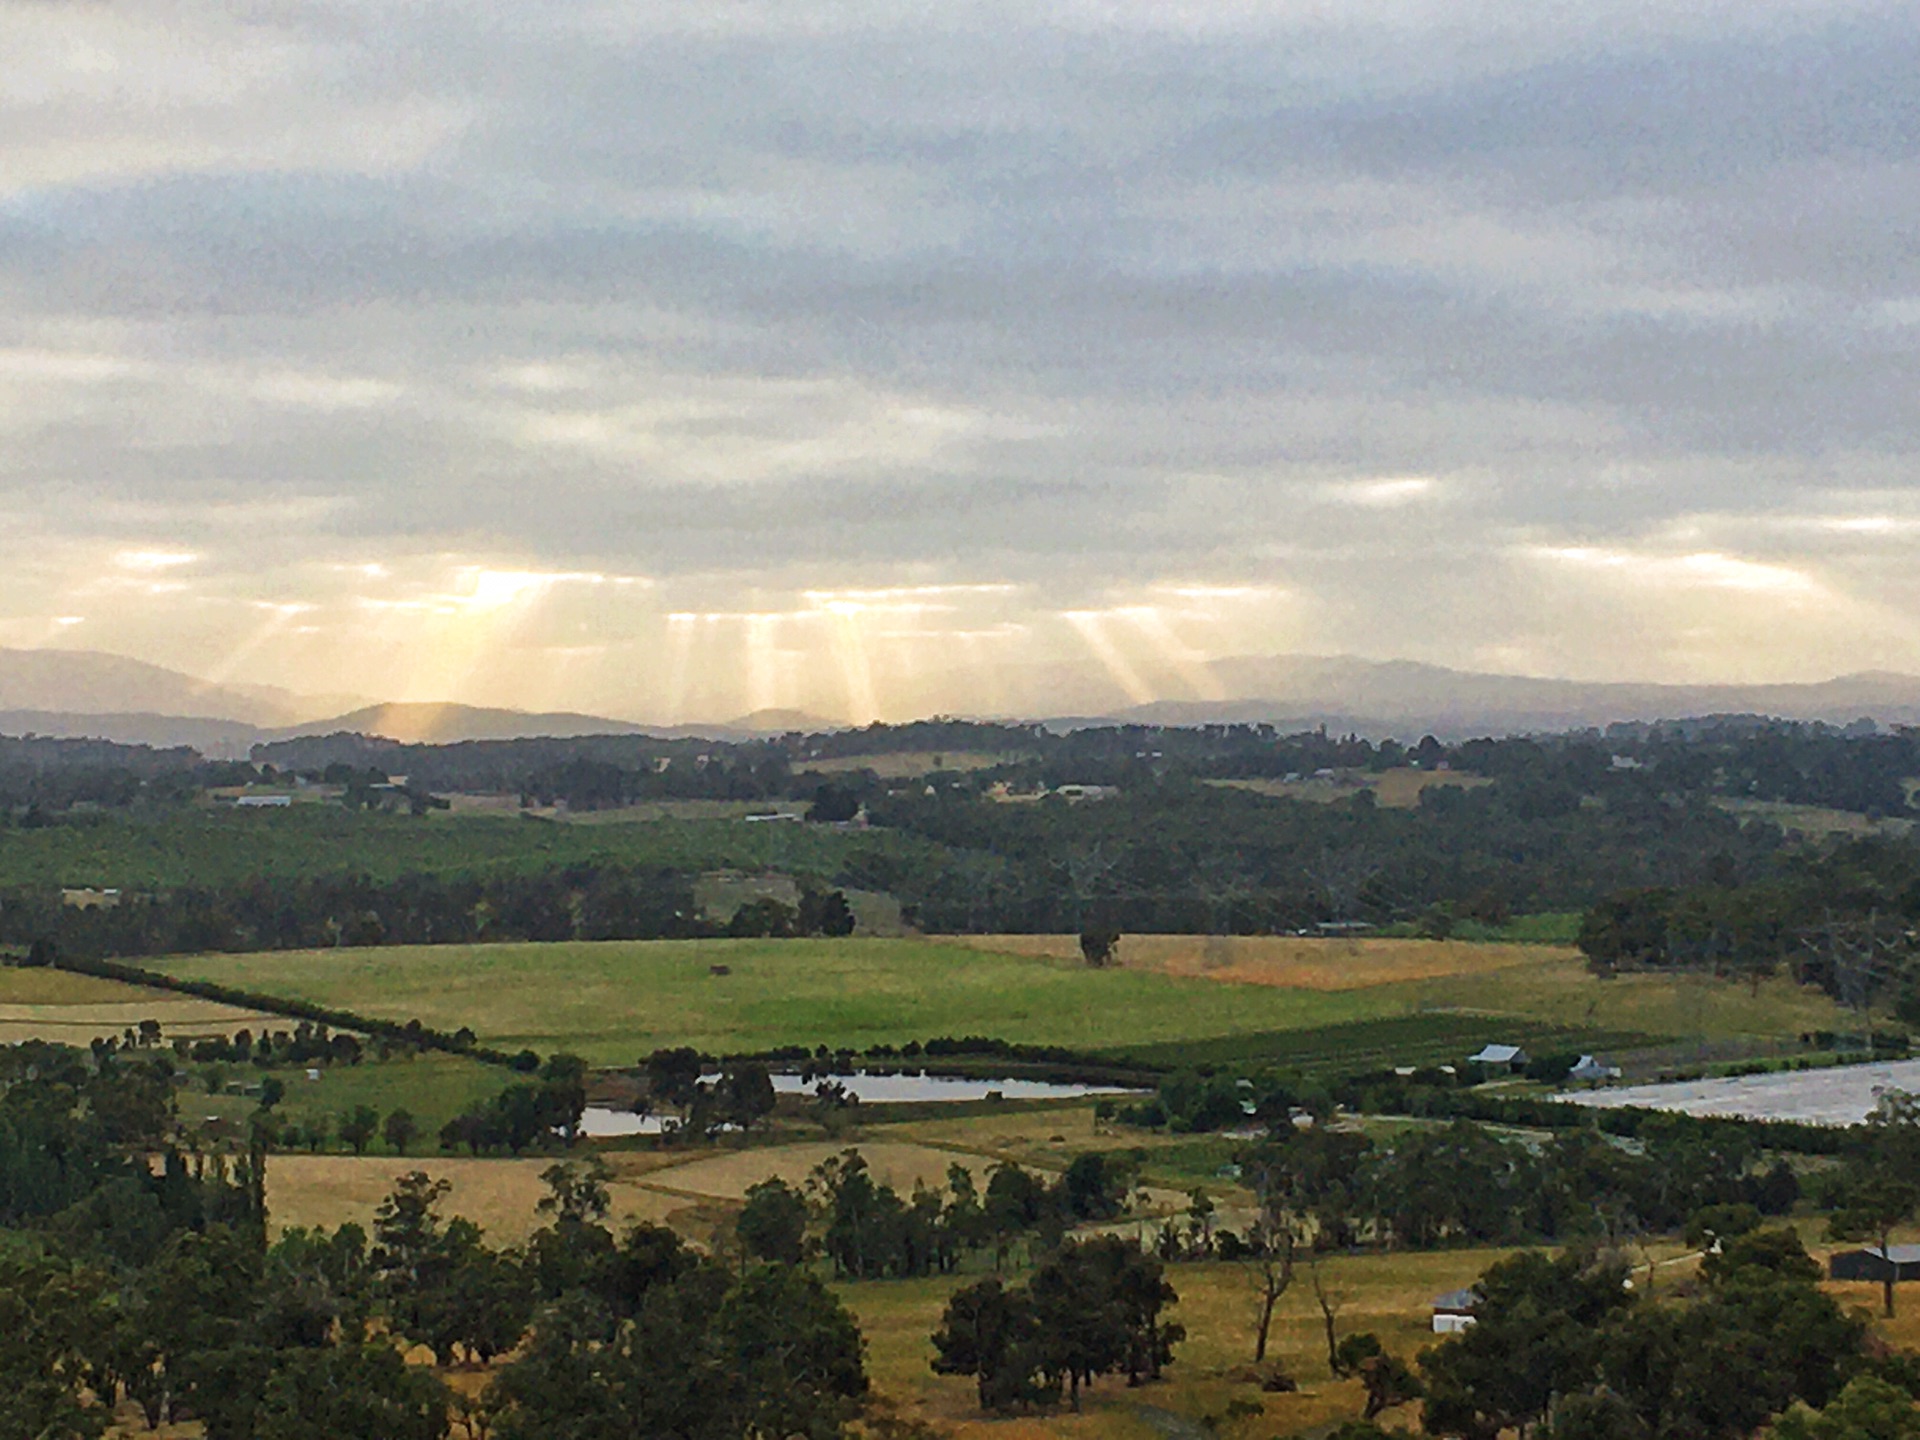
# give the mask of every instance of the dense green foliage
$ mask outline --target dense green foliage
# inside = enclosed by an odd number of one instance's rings
[[[1690,967],[1754,976],[1785,970],[1862,1012],[1885,1005],[1907,1023],[1920,1023],[1920,848],[1905,842],[1867,839],[1844,844],[1827,853],[1794,856],[1765,879],[1742,882],[1730,866],[1719,866],[1700,883],[1662,885],[1614,892],[1595,904],[1583,923],[1578,943],[1597,972]]]
[[[79,922],[65,940],[78,953],[159,953],[166,950],[477,938],[679,934],[690,919],[683,892],[701,870],[774,868],[831,885],[890,892],[929,930],[1273,931],[1331,923],[1407,923],[1435,933],[1497,925],[1512,913],[1581,910],[1615,892],[1660,886],[1769,885],[1788,878],[1798,850],[1775,824],[1727,813],[1723,801],[1839,806],[1864,816],[1907,815],[1904,779],[1919,772],[1914,738],[1729,720],[1560,737],[1413,746],[1248,727],[1090,729],[1065,734],[954,722],[737,743],[622,736],[407,747],[351,736],[289,742],[240,775],[309,785],[306,803],[262,813],[183,803],[236,768],[205,766],[189,754],[113,747],[37,752],[0,835],[0,939],[49,938],[69,922],[47,907],[52,886],[88,884],[171,894],[144,917]],[[423,809],[434,791],[481,790],[567,804],[576,813],[647,799],[802,800],[819,821],[865,814],[876,828],[665,820],[591,825],[366,810],[369,778],[404,771],[408,809]],[[1494,782],[1477,788],[1430,786],[1411,810],[1385,808],[1368,789],[1330,804],[1206,784],[1330,774],[1357,783],[1409,766]],[[808,765],[924,747],[937,754],[947,740],[1004,763],[906,778]],[[1065,784],[1112,787],[1106,799],[1006,801]],[[247,894],[251,881],[309,882],[272,908]],[[742,921],[779,934],[783,916]]]
[[[1159,1263],[1123,1239],[1104,1237],[1061,1245],[1043,1258],[1025,1286],[1007,1286],[996,1276],[961,1289],[953,1295],[933,1338],[935,1372],[974,1377],[981,1408],[1000,1412],[1057,1404],[1063,1392],[1077,1412],[1082,1388],[1102,1374],[1125,1374],[1131,1385],[1158,1378],[1185,1330],[1161,1318],[1162,1309],[1178,1300]]]
[[[1624,1267],[1575,1249],[1553,1258],[1529,1251],[1500,1263],[1481,1277],[1474,1327],[1420,1355],[1428,1392],[1422,1421],[1429,1433],[1464,1440],[1493,1440],[1501,1431],[1534,1429],[1561,1440],[1628,1435],[1649,1440],[1729,1440],[1748,1435],[1796,1402],[1825,1407],[1881,1364],[1867,1346],[1865,1326],[1816,1288],[1819,1271],[1790,1230],[1772,1230],[1745,1235],[1706,1260],[1698,1293],[1661,1300],[1635,1294]]]
[[[1710,1130],[1679,1117],[1648,1117],[1630,1146],[1589,1128],[1565,1132],[1542,1144],[1527,1143],[1470,1120],[1407,1129],[1379,1142],[1355,1132],[1277,1125],[1270,1139],[1248,1145],[1240,1155],[1241,1170],[1268,1210],[1325,1249],[1366,1243],[1419,1249],[1443,1245],[1626,1240],[1644,1234],[1673,1232],[1702,1209],[1746,1204],[1767,1215],[1785,1215],[1800,1197],[1800,1183],[1786,1163],[1767,1159],[1749,1136],[1736,1129]]]

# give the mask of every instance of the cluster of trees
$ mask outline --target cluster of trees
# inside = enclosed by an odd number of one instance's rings
[[[711,1139],[726,1129],[750,1132],[773,1113],[777,1097],[767,1065],[755,1060],[734,1060],[721,1065],[714,1079],[706,1078],[707,1059],[690,1046],[656,1050],[639,1063],[647,1088],[634,1105],[635,1113],[660,1117],[664,1136]]]
[[[722,1265],[689,1251],[671,1231],[644,1224],[612,1234],[604,1170],[560,1163],[547,1170],[546,1222],[522,1247],[493,1247],[472,1223],[440,1216],[446,1185],[418,1172],[401,1177],[370,1229],[290,1230],[269,1246],[263,1197],[271,1114],[263,1115],[244,1154],[232,1159],[185,1156],[170,1143],[171,1055],[162,1048],[86,1052],[34,1043],[0,1050],[0,1434],[81,1440],[102,1435],[122,1401],[137,1403],[149,1427],[194,1421],[210,1440],[443,1440],[451,1429],[508,1440],[626,1440],[635,1434],[671,1434],[697,1440],[840,1433],[866,1390],[861,1337],[850,1315],[815,1278],[791,1264]],[[403,1344],[430,1345],[442,1365],[485,1365],[515,1353],[478,1396],[457,1396],[432,1373],[402,1361]],[[541,1085],[569,1083],[553,1065]]]
[[[1177,1133],[1205,1133],[1254,1122],[1270,1127],[1287,1127],[1296,1114],[1324,1117],[1333,1109],[1333,1094],[1325,1087],[1298,1077],[1263,1076],[1256,1080],[1217,1071],[1202,1072],[1182,1069],[1162,1075],[1153,1095],[1127,1105],[1101,1102],[1100,1113],[1128,1125],[1149,1129],[1168,1128]]]
[[[1799,854],[1762,879],[1742,880],[1732,865],[1716,865],[1697,883],[1627,888],[1602,897],[1584,916],[1578,942],[1593,969],[1602,974],[1637,968],[1699,968],[1754,978],[1784,971],[1862,1012],[1883,1004],[1909,1023],[1920,1023],[1920,848],[1904,840],[1865,837],[1823,852]]]
[[[304,1147],[315,1154],[324,1149],[333,1133],[356,1155],[364,1154],[376,1137],[382,1138],[391,1154],[404,1157],[420,1133],[419,1120],[405,1107],[396,1107],[383,1118],[373,1106],[361,1104],[339,1112],[336,1116],[313,1115],[303,1121],[284,1120],[270,1113],[281,1097],[273,1093],[270,1085],[262,1097],[262,1115],[255,1120],[273,1147],[290,1151]]]
[[[1567,1131],[1536,1147],[1466,1119],[1407,1131],[1379,1144],[1357,1132],[1287,1127],[1241,1151],[1238,1164],[1273,1219],[1324,1250],[1371,1244],[1401,1247],[1604,1239],[1619,1243],[1677,1230],[1706,1207],[1749,1207],[1758,1216],[1785,1214],[1801,1196],[1800,1181],[1784,1161],[1770,1160],[1739,1130],[1714,1131],[1686,1123],[1683,1117],[1651,1117],[1631,1146],[1587,1128]]]
[[[230,1170],[224,1161],[189,1160],[172,1149],[173,1094],[171,1057],[165,1053],[99,1049],[90,1055],[64,1046],[29,1042],[0,1049],[0,1227],[40,1226],[85,1231],[98,1219],[109,1227],[102,1243],[119,1252],[150,1249],[174,1229],[224,1220],[249,1224],[259,1219],[259,1153],[248,1153]],[[150,1153],[162,1157],[158,1172],[146,1161]]]
[[[377,1212],[370,1236],[352,1223],[332,1232],[292,1229],[269,1248],[262,1227],[197,1216],[134,1252],[78,1230],[70,1248],[0,1247],[0,1433],[97,1437],[122,1396],[138,1403],[149,1426],[196,1419],[210,1440],[443,1440],[451,1426],[508,1440],[623,1440],[642,1433],[720,1440],[775,1434],[837,1435],[866,1389],[860,1333],[849,1315],[817,1280],[790,1267],[754,1266],[735,1273],[686,1249],[670,1230],[639,1224],[617,1238],[603,1224],[608,1202],[600,1174],[561,1164],[547,1171],[549,1223],[521,1247],[494,1249],[472,1223],[438,1213],[447,1186],[417,1171],[402,1177]],[[430,1346],[442,1366],[484,1365],[520,1348],[477,1397],[457,1396],[433,1373],[405,1364],[395,1340]]]
[[[229,1037],[178,1038],[172,1043],[176,1055],[197,1065],[250,1063],[261,1068],[283,1066],[355,1065],[364,1058],[365,1048],[358,1037],[349,1032],[332,1030],[327,1024],[301,1020],[290,1030],[261,1031],[258,1035],[243,1027]],[[158,1043],[161,1029],[157,1022],[142,1022],[141,1040],[148,1040],[147,1026],[151,1025],[151,1043]]]
[[[797,905],[790,905],[776,897],[766,896],[746,902],[739,906],[725,927],[726,936],[742,938],[791,938],[816,936],[841,937],[851,935],[856,927],[856,918],[843,890],[826,891],[814,886],[803,886]]]
[[[966,1165],[950,1165],[943,1190],[917,1185],[909,1197],[875,1179],[858,1150],[849,1150],[818,1165],[809,1182],[818,1199],[821,1233],[818,1244],[840,1277],[851,1279],[901,1278],[953,1272],[967,1254],[991,1249],[996,1270],[1023,1239],[1036,1251],[1054,1250],[1072,1224],[1116,1218],[1126,1206],[1131,1174],[1114,1156],[1094,1152],[1077,1157],[1063,1174],[1049,1181],[1010,1163],[993,1167],[983,1189]],[[806,1215],[804,1197],[774,1180],[750,1191],[742,1234],[790,1235],[777,1218]]]
[[[1111,1236],[1059,1245],[1040,1261],[1025,1285],[1007,1285],[996,1275],[961,1289],[952,1296],[932,1340],[937,1354],[931,1366],[938,1373],[974,1377],[981,1408],[1001,1412],[1057,1405],[1064,1390],[1072,1409],[1079,1411],[1081,1389],[1103,1374],[1124,1374],[1131,1386],[1159,1378],[1185,1328],[1162,1318],[1162,1311],[1178,1299],[1159,1262],[1125,1239]]]
[[[464,1147],[474,1156],[504,1150],[516,1155],[553,1141],[570,1145],[576,1137],[586,1106],[587,1064],[581,1057],[563,1052],[550,1056],[539,1069],[537,1078],[511,1084],[497,1094],[446,1122],[438,1134],[439,1143],[446,1151]]]
[[[835,1435],[855,1412],[866,1389],[862,1339],[851,1316],[819,1281],[790,1263],[752,1263],[733,1269],[689,1250],[671,1230],[641,1222],[617,1236],[604,1223],[610,1207],[603,1169],[559,1163],[544,1173],[550,1194],[540,1204],[549,1221],[521,1247],[494,1250],[468,1221],[441,1222],[436,1209],[445,1187],[420,1174],[404,1177],[377,1217],[370,1259],[376,1301],[397,1333],[433,1347],[444,1364],[485,1361],[521,1348],[468,1407],[469,1433],[490,1433],[504,1440],[610,1440],[664,1433],[699,1440],[768,1435]]]
[[[1474,1327],[1420,1355],[1426,1394],[1422,1424],[1429,1435],[1488,1440],[1510,1430],[1560,1440],[1736,1440],[1799,1405],[1784,1434],[1825,1434],[1822,1406],[1837,1420],[1856,1410],[1905,1398],[1905,1428],[1883,1433],[1912,1434],[1912,1394],[1920,1388],[1920,1369],[1909,1356],[1893,1355],[1869,1344],[1866,1326],[1818,1288],[1819,1269],[1790,1230],[1761,1230],[1738,1238],[1704,1260],[1699,1283],[1660,1297],[1632,1286],[1626,1264],[1578,1247],[1555,1257],[1529,1251],[1496,1264],[1478,1281]]]

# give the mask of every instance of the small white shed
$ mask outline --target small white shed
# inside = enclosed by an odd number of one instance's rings
[[[1434,1300],[1432,1306],[1432,1332],[1438,1334],[1456,1334],[1471,1328],[1476,1322],[1474,1311],[1480,1301],[1477,1292],[1471,1289],[1462,1289],[1445,1293]]]
[[[1619,1079],[1622,1072],[1618,1067],[1605,1064],[1593,1055],[1581,1055],[1568,1072],[1568,1079],[1577,1083],[1597,1084]]]

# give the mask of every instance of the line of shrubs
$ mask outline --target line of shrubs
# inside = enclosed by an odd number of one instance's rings
[[[722,1057],[810,1069],[822,1074],[851,1074],[857,1069],[884,1074],[909,1065],[932,1074],[970,1075],[980,1071],[982,1062],[990,1062],[996,1076],[1018,1071],[1023,1077],[1064,1083],[1115,1084],[1130,1087],[1149,1087],[1162,1072],[1160,1068],[1081,1053],[1065,1047],[1023,1044],[990,1037],[936,1037],[925,1042],[910,1041],[898,1046],[882,1043],[859,1050],[827,1046],[786,1045]]]

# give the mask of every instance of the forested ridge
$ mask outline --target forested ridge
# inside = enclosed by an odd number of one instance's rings
[[[1909,780],[1920,774],[1915,734],[1725,717],[1557,736],[1412,745],[1245,726],[1097,728],[1065,732],[949,721],[733,743],[623,736],[422,746],[340,736],[265,746],[253,764],[208,764],[190,752],[71,741],[0,741],[0,943],[82,958],[341,945],[845,932],[811,900],[708,914],[694,899],[699,875],[720,868],[793,875],[806,897],[865,890],[893,896],[908,923],[928,931],[1269,933],[1364,925],[1432,935],[1494,935],[1513,915],[1578,911],[1595,965],[1790,971],[1855,1004],[1912,990],[1911,931],[1920,907],[1920,853],[1905,832]],[[434,808],[471,787],[578,816],[643,800],[788,802],[810,822],[758,824],[736,818],[624,820],[601,824],[448,816]],[[302,803],[272,814],[220,808],[236,788],[299,793]],[[1797,806],[1881,828],[1862,839],[1800,829]],[[113,906],[62,904],[59,887],[122,884]],[[926,768],[888,777],[880,761],[907,753]],[[189,879],[170,855],[194,856]]]

